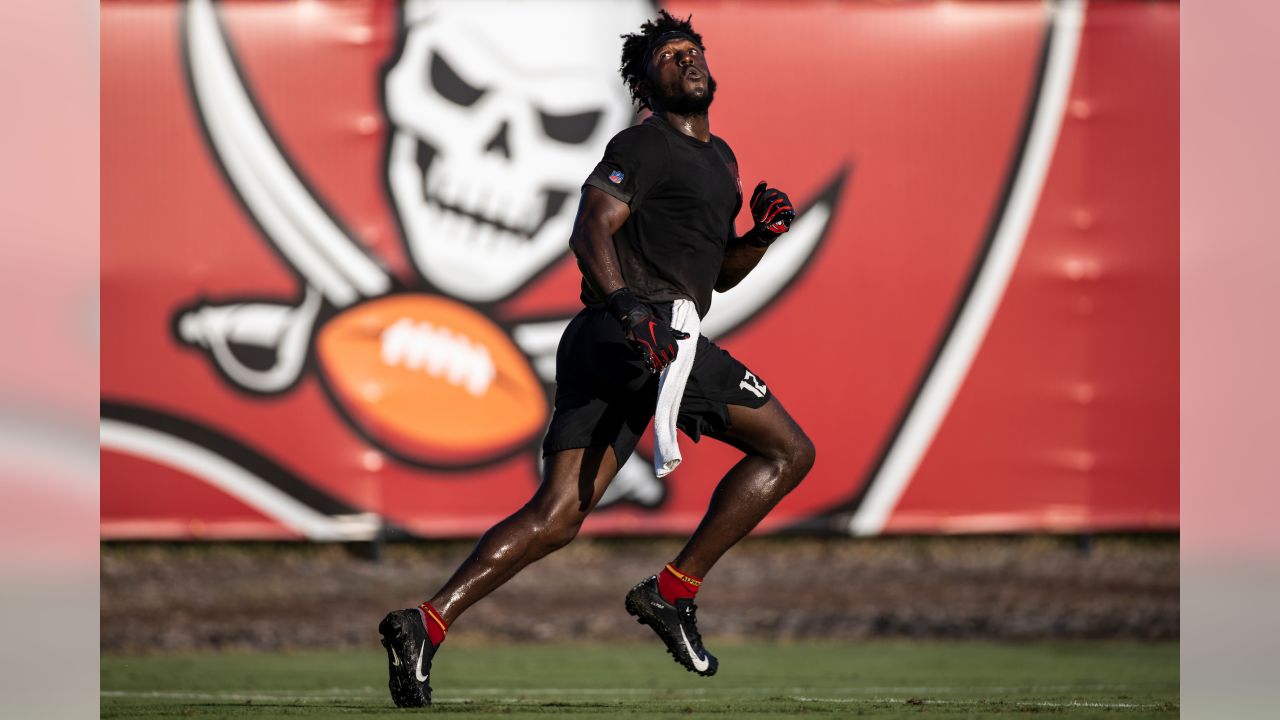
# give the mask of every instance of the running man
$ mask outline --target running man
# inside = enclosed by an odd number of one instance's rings
[[[671,327],[673,301],[692,300],[699,318],[708,312],[713,292],[731,289],[756,266],[772,242],[787,231],[795,213],[787,195],[760,182],[751,196],[752,231],[737,237],[733,225],[743,200],[736,159],[727,143],[711,134],[708,113],[717,86],[709,71],[702,39],[689,22],[663,12],[624,39],[620,72],[638,106],[653,111],[648,119],[617,134],[584,185],[570,243],[583,275],[581,298],[585,307],[568,325],[558,348],[555,409],[543,447],[545,476],[530,502],[490,529],[443,587],[419,608],[390,612],[378,627],[388,655],[391,697],[401,708],[430,704],[430,665],[450,626],[467,608],[505,583],[526,566],[569,543],[632,451],[655,412],[660,374],[681,352],[678,341],[688,337]],[[760,377],[701,335],[683,351],[696,350],[677,418],[677,427],[696,442],[703,434],[741,450],[743,457],[716,486],[707,513],[681,552],[656,575],[640,582],[625,597],[625,609],[657,634],[677,663],[702,676],[714,675],[719,662],[704,646],[697,629],[695,597],[704,577],[728,549],[747,535],[808,472],[815,459],[814,446]]]

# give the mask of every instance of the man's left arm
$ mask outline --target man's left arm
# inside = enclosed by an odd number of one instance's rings
[[[745,236],[730,238],[714,289],[718,292],[724,292],[734,287],[754,269],[767,250],[767,246],[756,246],[748,243]]]
[[[723,261],[715,286],[716,292],[724,292],[735,286],[753,270],[773,242],[788,230],[795,216],[794,208],[786,194],[775,188],[768,188],[766,182],[762,181],[756,186],[751,198],[750,206],[754,223],[753,228],[741,237],[731,237],[727,244]]]

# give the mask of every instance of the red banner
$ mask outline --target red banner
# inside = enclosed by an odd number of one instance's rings
[[[650,2],[120,2],[102,5],[102,536],[111,538],[170,537],[364,539],[384,530],[427,536],[475,535],[524,502],[539,482],[539,443],[549,417],[558,334],[578,308],[578,272],[566,244],[579,187],[611,136],[637,119],[616,70],[620,40],[654,12]],[[801,528],[863,534],[1177,528],[1178,7],[1175,2],[969,2],[965,3],[667,3],[673,13],[692,14],[718,85],[712,129],[734,147],[744,184],[764,179],[788,192],[800,211],[792,229],[742,285],[715,298],[703,330],[755,370],[815,441],[819,458],[809,477],[761,526],[768,531]],[[713,440],[685,444],[685,464],[667,479],[654,477],[648,438],[585,526],[598,534],[689,531],[738,452]]]

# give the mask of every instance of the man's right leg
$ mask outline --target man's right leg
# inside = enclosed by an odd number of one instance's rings
[[[553,454],[546,459],[543,483],[528,503],[485,533],[471,554],[429,602],[449,625],[470,606],[499,587],[529,564],[566,545],[575,537],[583,521],[599,500],[619,469],[613,449],[608,446],[565,450]]]
[[[609,445],[558,451],[546,457],[543,481],[529,502],[485,533],[472,552],[440,590],[424,606],[428,610],[412,609],[390,613],[379,626],[388,655],[391,696],[399,707],[418,707],[430,704],[429,674],[431,662],[446,629],[462,612],[516,575],[524,567],[571,542],[586,517],[599,501],[618,470],[616,454]],[[428,611],[436,611],[442,624],[430,629]]]

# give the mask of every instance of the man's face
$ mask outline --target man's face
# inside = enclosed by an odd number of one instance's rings
[[[657,109],[683,114],[698,114],[705,113],[713,100],[716,84],[709,71],[706,60],[701,48],[691,40],[680,38],[665,43],[654,50],[648,69],[648,81],[652,90],[651,98]]]

